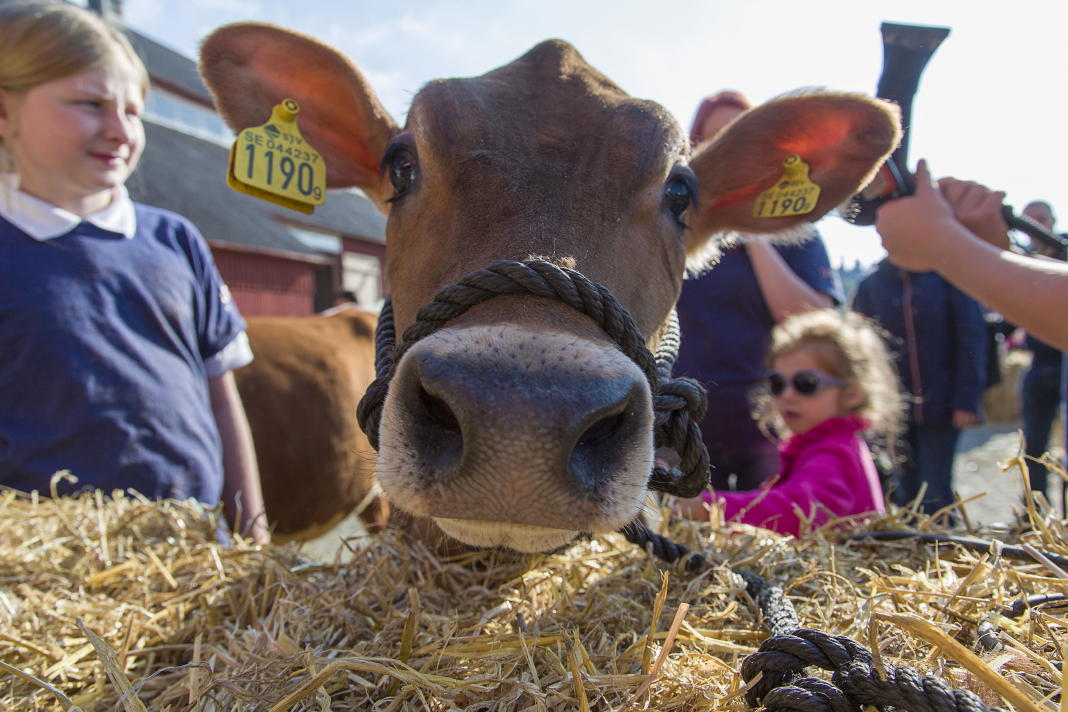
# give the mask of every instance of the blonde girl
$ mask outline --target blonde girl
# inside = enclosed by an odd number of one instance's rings
[[[686,515],[707,517],[704,507],[715,497],[722,503],[724,518],[770,528],[783,533],[798,535],[807,527],[816,528],[833,518],[845,518],[886,511],[882,491],[870,450],[862,435],[892,444],[900,427],[902,400],[889,355],[881,335],[871,323],[856,313],[824,309],[793,315],[773,329],[765,390],[758,399],[757,416],[763,427],[786,438],[780,445],[782,465],[779,475],[759,490],[707,493],[702,500],[692,500],[682,505]]]
[[[212,505],[223,499],[233,522],[261,541],[267,540],[258,475],[247,423],[231,372],[251,359],[242,319],[219,276],[205,242],[194,226],[178,215],[131,202],[124,185],[145,147],[141,115],[149,83],[145,68],[121,33],[86,10],[56,0],[0,3],[0,355],[0,486],[49,493],[54,472],[67,469],[77,478],[77,485],[58,482],[59,493],[86,486],[105,490],[134,489],[149,497],[193,497]]]

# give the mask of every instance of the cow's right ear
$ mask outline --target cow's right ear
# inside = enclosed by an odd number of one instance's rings
[[[897,107],[861,94],[814,91],[783,96],[743,113],[713,140],[698,147],[690,163],[698,178],[699,205],[692,219],[687,251],[690,256],[701,251],[703,243],[715,233],[732,231],[753,234],[788,234],[801,223],[812,222],[844,202],[866,185],[902,138]],[[807,170],[807,180],[819,187],[819,197],[802,212],[767,216],[757,209],[761,194],[784,180],[787,160]]]
[[[219,28],[206,38],[201,47],[199,68],[224,120],[235,131],[263,124],[270,118],[272,108],[286,98],[293,98],[300,105],[299,124],[301,133],[326,161],[328,187],[360,187],[381,209],[393,192],[379,170],[380,159],[398,126],[381,104],[360,71],[342,54],[313,38],[264,23],[238,23]]]

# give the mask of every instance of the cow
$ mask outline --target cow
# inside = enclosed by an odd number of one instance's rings
[[[356,404],[375,376],[373,336],[378,314],[350,307],[327,316],[248,318],[248,336],[255,358],[249,365],[235,371],[235,379],[246,410],[258,460],[267,518],[275,542],[311,539],[329,530],[356,508],[369,530],[385,524],[389,509],[384,499],[376,496],[374,472],[375,452],[356,424]]]
[[[785,95],[746,112],[716,139],[692,151],[678,122],[659,103],[632,98],[559,39],[542,42],[517,59],[478,77],[432,81],[414,96],[403,128],[390,117],[359,70],[344,55],[308,36],[262,23],[241,23],[217,29],[202,43],[200,68],[225,121],[236,130],[261,124],[285,97],[299,102],[302,135],[326,158],[328,185],[359,187],[387,216],[387,268],[396,332],[402,335],[439,290],[498,260],[539,260],[580,273],[615,296],[650,349],[654,349],[677,299],[685,271],[728,234],[788,235],[840,205],[867,183],[900,138],[899,118],[894,106],[859,94],[814,91]],[[654,459],[652,393],[644,372],[590,315],[545,295],[511,294],[486,299],[406,348],[390,382],[381,415],[376,476],[392,507],[434,525],[462,544],[533,552],[557,549],[581,534],[618,530],[637,518],[645,500]],[[799,160],[820,190],[814,209],[798,215],[755,217],[757,199],[784,178],[784,163]]]

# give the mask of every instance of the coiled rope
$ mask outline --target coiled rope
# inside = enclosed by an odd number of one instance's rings
[[[911,668],[883,663],[885,676],[878,671],[868,650],[848,637],[830,635],[820,631],[801,628],[788,635],[777,635],[765,641],[756,653],[749,656],[742,662],[742,677],[748,683],[761,674],[761,679],[746,693],[747,702],[755,708],[762,704],[769,711],[803,710],[807,712],[835,712],[856,711],[866,704],[883,709],[887,707],[915,712],[989,712],[1000,709],[987,706],[973,692],[953,689],[937,677],[922,674]],[[831,681],[801,676],[803,669],[810,664],[832,672]]]
[[[937,677],[922,674],[911,668],[883,663],[884,677],[874,665],[872,654],[861,644],[845,636],[834,636],[818,630],[802,628],[795,610],[782,588],[751,572],[736,569],[732,572],[741,577],[749,594],[756,602],[770,635],[755,653],[743,659],[741,673],[746,685],[761,676],[746,694],[746,701],[755,709],[762,706],[769,712],[858,712],[864,705],[920,712],[997,712],[999,708],[986,706],[974,693],[954,689]],[[669,563],[682,561],[686,571],[695,573],[709,564],[703,555],[635,523],[622,530],[629,540]],[[832,672],[831,681],[802,676],[806,666],[815,666]]]

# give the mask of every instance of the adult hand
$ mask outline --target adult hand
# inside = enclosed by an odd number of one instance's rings
[[[979,183],[951,178],[942,178],[938,183],[943,196],[953,209],[955,217],[967,228],[981,238],[1001,249],[1009,249],[1010,243],[1007,225],[1002,214],[1002,209],[1005,193],[1001,191],[993,191]]]
[[[953,210],[933,183],[925,160],[921,159],[917,167],[915,193],[911,196],[887,202],[878,209],[876,226],[891,263],[911,271],[928,271],[937,269],[941,260],[945,259],[944,246],[940,245],[938,233],[945,231],[956,223]]]
[[[952,419],[954,428],[961,429],[976,425],[980,422],[977,414],[968,410],[954,409]]]

